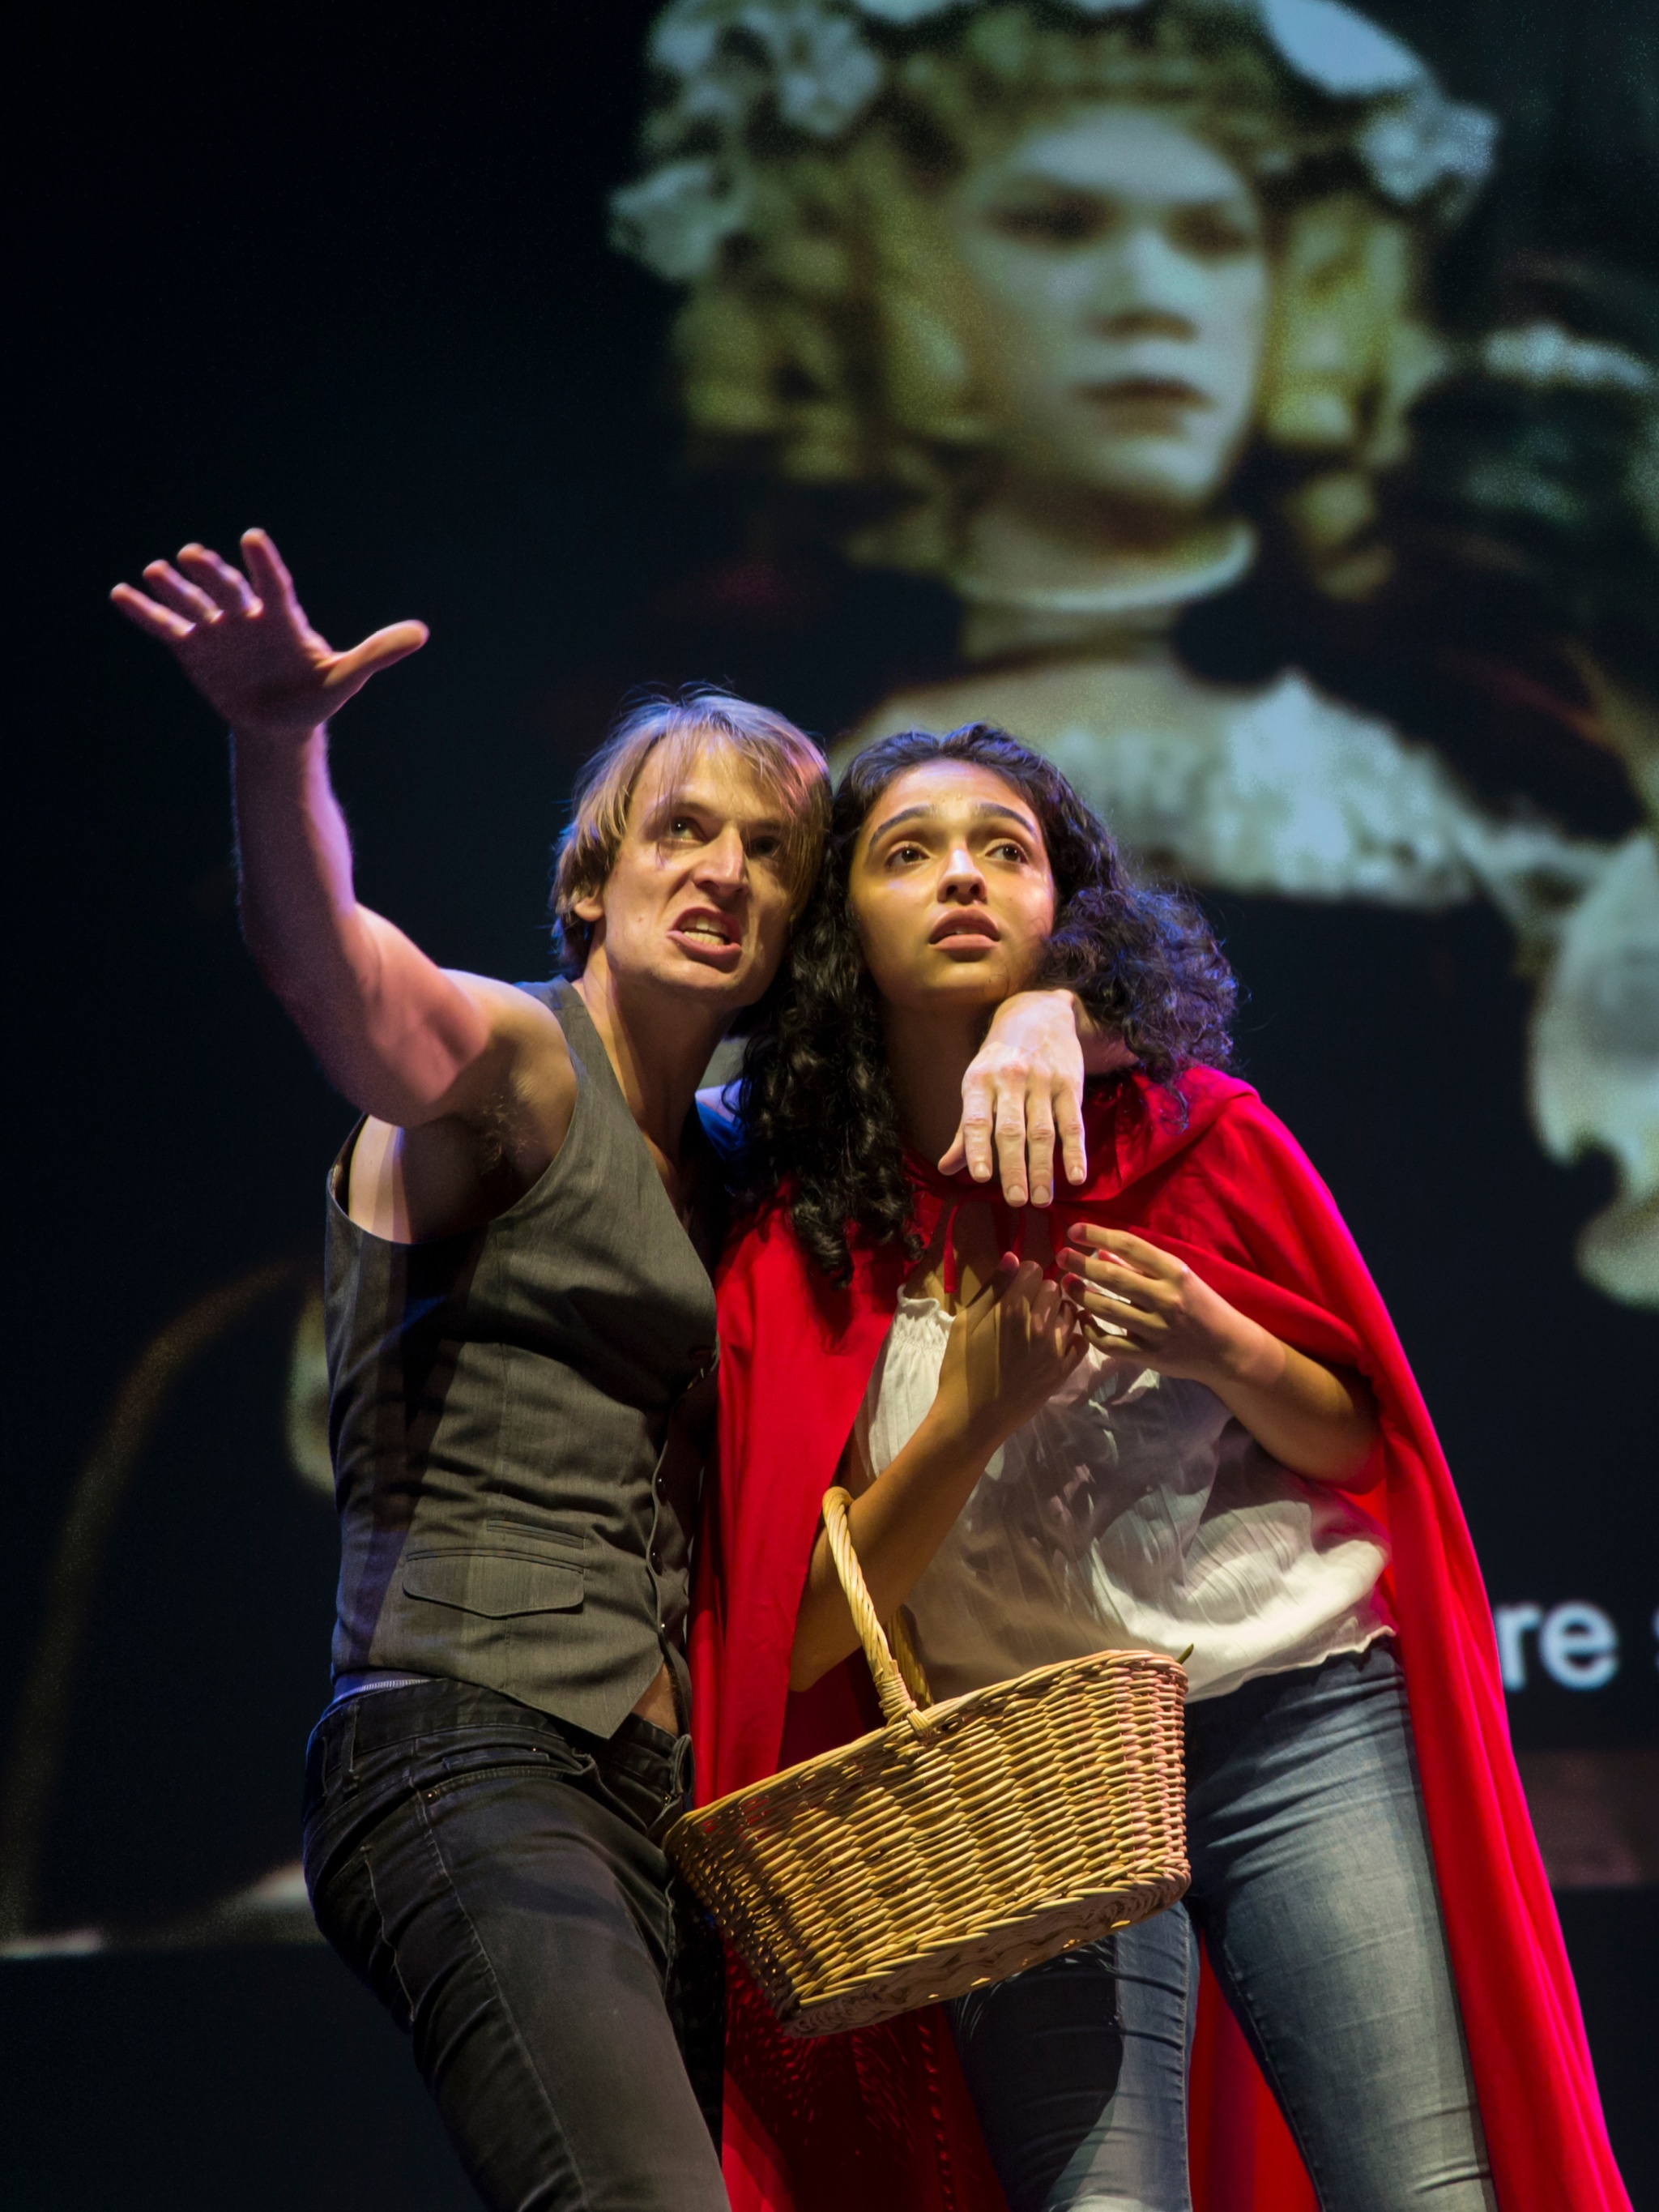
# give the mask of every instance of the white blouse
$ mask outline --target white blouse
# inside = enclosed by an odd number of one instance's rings
[[[1393,1626],[1376,1586],[1389,1557],[1383,1530],[1343,1492],[1295,1475],[1266,1454],[1207,1387],[1145,1371],[1129,1375],[1091,1349],[1060,1391],[997,1452],[909,1600],[916,1648],[936,1698],[943,1699],[1048,1664],[1105,1649],[1150,1649],[1187,1658],[1190,1698],[1218,1696],[1250,1680],[1362,1649]],[[854,1428],[854,1444],[867,1478],[877,1479],[919,1426],[936,1392],[951,1317],[934,1298],[902,1297]]]

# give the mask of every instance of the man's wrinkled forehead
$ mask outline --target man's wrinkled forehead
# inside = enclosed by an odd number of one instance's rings
[[[796,812],[780,777],[769,776],[730,738],[714,730],[666,736],[653,750],[641,768],[630,799],[627,827],[647,836],[665,808],[678,804],[712,808],[747,827],[770,826],[785,832]]]

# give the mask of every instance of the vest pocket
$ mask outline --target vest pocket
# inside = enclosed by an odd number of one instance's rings
[[[580,1610],[584,1601],[585,1574],[581,1566],[543,1558],[457,1550],[422,1550],[406,1553],[401,1577],[404,1595],[495,1620],[522,1614]]]

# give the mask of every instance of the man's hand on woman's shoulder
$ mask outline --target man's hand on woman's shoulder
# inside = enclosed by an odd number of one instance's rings
[[[1132,1056],[1119,1041],[1096,1030],[1074,994],[1066,988],[1022,992],[1006,1000],[994,1015],[983,1044],[964,1076],[963,1117],[955,1138],[938,1165],[946,1176],[966,1170],[975,1182],[988,1182],[996,1176],[1009,1205],[1047,1207],[1054,1201],[1056,1144],[1068,1182],[1080,1187],[1088,1175],[1081,1103],[1085,1079],[1130,1064]]]

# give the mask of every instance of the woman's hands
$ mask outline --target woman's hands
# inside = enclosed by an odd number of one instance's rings
[[[1277,1366],[1273,1349],[1285,1350],[1270,1334],[1240,1313],[1178,1259],[1129,1232],[1078,1223],[1069,1231],[1073,1241],[1058,1255],[1066,1291],[1097,1348],[1119,1361],[1214,1387],[1255,1370],[1258,1379],[1270,1379]]]
[[[1129,1232],[1078,1222],[1071,1229],[1073,1242],[1059,1254],[1066,1292],[1096,1346],[1118,1364],[1203,1383],[1216,1394],[1264,1449],[1299,1475],[1340,1484],[1362,1480],[1377,1432],[1374,1401],[1362,1377],[1333,1370],[1293,1349],[1231,1305],[1184,1262]]]
[[[1007,1437],[1034,1415],[1080,1363],[1088,1348],[1087,1323],[1056,1284],[1046,1280],[1039,1266],[1006,1253],[976,1296],[960,1308],[952,1323],[931,1417],[941,1429],[981,1449],[987,1460]]]
[[[1297,1474],[1338,1484],[1364,1482],[1377,1429],[1372,1398],[1363,1379],[1329,1369],[1287,1346],[1231,1305],[1183,1262],[1132,1233],[1076,1223],[1060,1256],[1063,1285],[1047,1283],[1038,1265],[1008,1254],[954,1319],[933,1402],[921,1425],[879,1477],[855,1498],[850,1518],[852,1538],[878,1616],[885,1620],[905,1599],[947,1534],[995,1450],[1046,1403],[1080,1364],[1091,1340],[1117,1363],[1206,1383],[1267,1451]],[[858,1638],[822,1534],[809,1569],[792,1656],[791,1687],[804,1690],[856,1647]]]
[[[1079,1316],[1036,1265],[1006,1254],[977,1295],[961,1308],[953,1322],[933,1403],[915,1432],[876,1481],[860,1489],[849,1516],[854,1546],[879,1618],[886,1619],[903,1601],[941,1544],[996,1449],[1071,1375],[1088,1348]],[[791,1687],[804,1690],[858,1646],[858,1637],[823,1535],[819,1534],[810,1565],[792,1654]],[[857,1481],[855,1467],[843,1466],[849,1488]]]
[[[122,582],[111,593],[112,603],[138,628],[167,645],[195,688],[239,734],[302,737],[319,727],[376,673],[418,649],[428,637],[425,624],[410,620],[379,630],[347,653],[337,653],[308,623],[273,541],[261,530],[251,530],[241,538],[246,576],[203,544],[186,544],[173,563],[155,561],[143,573],[150,597]]]

